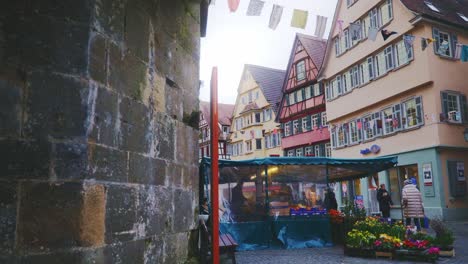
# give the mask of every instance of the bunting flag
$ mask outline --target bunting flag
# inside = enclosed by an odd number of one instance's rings
[[[398,128],[399,123],[397,118],[394,118],[393,121],[392,126],[393,124],[393,128]]]
[[[272,11],[270,17],[269,23],[269,27],[274,30],[276,29],[281,19],[283,11],[283,7],[279,5],[273,5]]]
[[[381,33],[384,40],[385,41],[392,35],[397,34],[397,32],[393,31],[389,31],[385,29],[380,31],[382,32]]]
[[[378,33],[378,28],[374,27],[369,27],[368,38],[373,41],[375,41],[377,37]]]
[[[460,44],[456,44],[456,50],[455,48],[454,58],[456,59],[460,59],[461,57],[462,46],[464,45]]]
[[[362,129],[362,125],[361,121],[358,121],[357,123],[357,127],[359,130]]]
[[[426,38],[421,38],[421,46],[423,52],[427,47],[427,42]]]
[[[293,27],[300,28],[304,29],[307,23],[308,13],[308,11],[296,9],[294,9],[292,18],[291,22],[291,26]]]
[[[440,44],[438,51],[439,54],[446,54],[446,53],[449,48],[449,42],[445,40]]]
[[[239,6],[240,0],[228,0],[228,5],[231,12],[235,12],[238,8]]]
[[[460,58],[462,62],[468,62],[468,45],[462,45]]]
[[[343,33],[343,25],[344,21],[340,19],[339,20],[338,18],[337,23],[339,34],[339,36],[342,37]]]
[[[410,54],[412,49],[413,44],[415,39],[415,36],[411,35],[405,35],[407,34],[403,35],[404,44],[408,54]]]
[[[359,40],[361,35],[361,32],[362,28],[360,24],[355,23],[351,23],[349,27],[349,29],[351,40]]]
[[[260,16],[262,12],[265,2],[260,0],[251,0],[249,4],[248,9],[246,15],[249,16]]]
[[[317,15],[316,24],[315,32],[315,36],[322,39],[324,35],[326,27],[327,19],[328,18],[323,16]]]

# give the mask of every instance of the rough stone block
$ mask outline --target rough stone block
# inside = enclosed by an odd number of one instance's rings
[[[97,89],[97,96],[93,114],[94,119],[91,131],[89,134],[89,140],[108,146],[117,147],[120,141],[120,137],[118,125],[120,123],[118,109],[118,97],[116,93],[107,89],[101,87]]]
[[[121,48],[113,44],[109,44],[109,50],[110,70],[109,83],[112,88],[120,92],[137,100],[143,101],[142,99],[144,88],[147,84],[147,66],[144,62],[134,55],[130,53],[122,51]]]
[[[41,251],[51,249],[66,248],[78,246],[97,246],[101,245],[104,238],[104,214],[99,212],[104,206],[106,202],[104,188],[98,185],[85,187],[80,183],[72,183],[22,182],[20,186],[20,204],[18,216],[17,233],[17,245],[19,249],[28,252]],[[96,213],[90,218],[89,212]]]
[[[11,253],[14,247],[15,235],[16,228],[17,198],[17,182],[0,181],[0,254],[6,254]]]
[[[166,177],[166,168],[167,166],[165,161],[160,159],[156,159],[138,154],[134,153],[130,153],[129,160],[129,173],[128,171],[129,178],[129,182],[134,183],[144,184],[159,185],[164,185]]]
[[[137,235],[137,230],[135,227],[137,217],[138,187],[131,187],[123,185],[113,185],[108,186],[107,194],[106,213],[106,243],[111,244],[120,241],[126,241],[133,240]]]
[[[21,122],[22,110],[21,104],[22,94],[22,90],[24,86],[24,83],[20,83],[20,80],[15,81],[0,79],[0,136],[7,137],[18,137],[20,134],[20,126]],[[0,42],[0,50],[1,48],[1,41]]]
[[[170,234],[165,237],[165,259],[164,263],[183,263],[186,261],[188,254],[189,238],[188,233],[181,233],[177,234]]]
[[[107,84],[108,71],[107,54],[107,39],[101,35],[95,32],[92,36],[90,43],[89,66],[89,74],[92,79],[105,85]]]
[[[149,28],[150,19],[149,15],[145,9],[140,5],[142,1],[130,1],[127,6],[126,11],[125,38],[128,47],[132,54],[133,54],[140,59],[148,63],[148,57],[149,37],[150,33]]]
[[[90,144],[88,146],[88,161],[89,175],[86,177],[104,181],[121,182],[128,182],[128,175],[127,166],[128,156],[127,152],[122,151],[98,145]]]
[[[95,11],[96,17],[95,26],[95,30],[110,36],[116,41],[122,41],[124,38],[124,29],[125,19],[127,0],[98,0],[95,4]]]
[[[147,106],[130,98],[126,97],[121,100],[119,107],[120,111],[120,125],[121,145],[122,149],[136,152],[145,153],[150,152],[151,142],[154,135],[150,126],[150,112]]]
[[[47,138],[51,136],[59,138],[66,137],[84,136],[86,133],[87,112],[92,110],[93,94],[90,84],[67,76],[37,72],[32,74],[29,80],[27,107],[27,119],[25,125],[24,134],[29,137],[39,138]]]
[[[170,117],[166,115],[161,113],[156,113],[155,132],[155,137],[154,137],[156,144],[156,152],[155,150],[156,157],[169,160],[174,160],[175,154],[175,121]]]
[[[0,178],[7,179],[22,179],[26,178],[45,179],[49,177],[50,159],[50,146],[48,142],[44,141],[31,141],[9,140],[0,140]]]
[[[145,264],[148,263],[164,263],[164,242],[163,238],[158,236],[154,236],[149,238],[145,240],[144,261]]]
[[[105,259],[104,263],[120,263],[124,264],[139,263],[144,263],[145,240],[138,240],[136,241],[130,241],[107,246],[104,251]]]
[[[158,186],[146,186],[140,188],[139,196],[138,217],[138,225],[140,228],[140,232],[139,237],[145,237],[158,235],[172,231],[173,217],[173,210],[177,210],[177,208],[174,209],[170,201],[172,201],[172,193],[169,188]]]
[[[52,148],[54,152],[53,155],[53,161],[50,166],[53,166],[53,173],[57,179],[63,180],[68,179],[78,180],[81,179],[85,179],[88,174],[88,145],[86,141],[82,139],[66,142],[54,143]]]
[[[170,162],[168,165],[166,172],[167,182],[169,186],[180,187],[181,187],[182,183],[183,165],[180,164],[175,162]]]
[[[193,212],[192,203],[193,199],[192,192],[180,189],[175,189],[174,194],[174,204],[177,205],[174,212],[174,232],[179,233],[188,231],[193,221]]]

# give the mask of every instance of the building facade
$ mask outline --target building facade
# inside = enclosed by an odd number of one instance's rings
[[[338,1],[324,65],[319,78],[325,83],[327,102],[327,116],[331,125],[332,151],[333,157],[350,158],[388,156],[398,156],[398,167],[368,178],[346,183],[336,188],[339,197],[364,199],[371,210],[376,187],[383,182],[387,185],[396,208],[391,210],[392,217],[401,218],[401,190],[404,179],[414,178],[423,198],[425,211],[428,216],[440,216],[448,220],[468,218],[468,200],[466,179],[464,169],[468,164],[468,116],[466,103],[468,66],[456,58],[457,43],[468,43],[468,1],[446,1],[398,0],[373,1],[367,0],[345,1]],[[375,29],[379,33],[375,39]]]
[[[228,147],[228,152],[233,160],[237,160],[250,159],[259,157],[278,156],[282,156],[281,143],[281,132],[279,128],[279,124],[275,122],[276,114],[279,102],[281,98],[281,90],[285,75],[285,71],[253,65],[245,65],[243,73],[239,84],[238,93],[234,109]]]
[[[283,94],[279,109],[277,118],[283,130],[282,147],[285,156],[331,156],[330,137],[325,109],[325,99],[323,85],[317,82],[317,75],[322,65],[324,55],[325,55],[326,44],[325,40],[301,34],[297,34],[294,43],[286,72],[286,77],[282,87]]]
[[[224,104],[218,103],[218,129],[219,133],[218,144],[218,151],[220,159],[230,159],[230,154],[227,153],[227,141],[230,131],[231,121],[234,105],[230,104]],[[199,157],[211,157],[211,133],[210,135],[211,129],[210,118],[211,115],[210,102],[200,101],[200,111],[199,132],[200,130],[199,139]]]

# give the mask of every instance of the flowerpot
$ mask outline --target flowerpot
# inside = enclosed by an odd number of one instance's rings
[[[377,258],[382,257],[392,259],[394,258],[394,253],[390,251],[376,251],[375,253],[375,257]]]
[[[346,245],[345,244],[344,250],[344,254],[347,256],[356,257],[360,257],[371,258],[375,256],[374,251],[373,249],[363,248],[353,248]]]
[[[439,256],[444,257],[454,257],[455,255],[455,249],[453,248],[450,250],[440,250],[439,252]]]
[[[395,250],[395,255],[397,259],[402,259],[407,260],[418,261],[435,262],[438,257],[438,255],[433,255],[427,254],[427,250],[405,249],[397,249],[399,250]]]

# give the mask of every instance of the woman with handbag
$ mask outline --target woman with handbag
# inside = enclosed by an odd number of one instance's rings
[[[403,187],[402,194],[402,198],[403,214],[406,220],[406,224],[407,226],[411,225],[411,219],[413,219],[418,231],[421,231],[421,227],[420,218],[424,218],[424,211],[421,193],[419,191],[415,186],[410,179],[404,181],[405,186]]]

